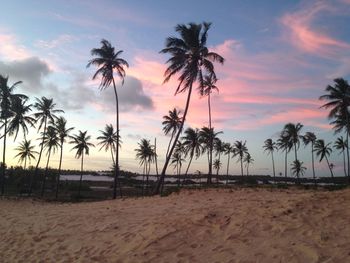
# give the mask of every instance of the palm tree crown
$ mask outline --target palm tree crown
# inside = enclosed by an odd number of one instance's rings
[[[72,150],[76,150],[76,154],[75,156],[76,158],[80,158],[83,154],[89,155],[89,151],[90,147],[94,147],[94,144],[93,144],[88,141],[92,138],[91,137],[90,135],[87,135],[87,131],[81,132],[83,131],[79,131],[77,135],[70,136],[71,140],[69,143],[71,144],[75,144],[75,145],[72,149]]]
[[[34,154],[38,154],[39,153],[34,150],[35,146],[31,145],[31,141],[24,140],[24,141],[20,143],[20,145],[16,148],[14,149],[19,152],[18,153],[15,157],[19,157],[19,163],[25,163],[24,168],[26,167],[27,160],[35,159],[35,158]]]

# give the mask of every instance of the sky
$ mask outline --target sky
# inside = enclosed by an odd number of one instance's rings
[[[170,138],[162,133],[162,117],[175,107],[184,111],[186,94],[174,95],[177,84],[177,77],[163,85],[167,54],[159,54],[168,36],[177,36],[174,29],[177,24],[212,22],[208,35],[208,47],[225,58],[225,65],[215,65],[219,91],[211,96],[213,125],[217,131],[224,131],[219,137],[224,141],[232,143],[237,140],[247,141],[247,147],[255,161],[250,169],[251,174],[272,174],[271,157],[263,152],[262,143],[268,138],[275,140],[285,124],[289,122],[304,124],[302,132],[312,131],[320,138],[330,142],[336,140],[326,115],[327,111],[319,108],[323,103],[317,99],[323,94],[326,86],[333,83],[333,79],[339,77],[350,79],[350,0],[318,1],[242,1],[112,1],[46,1],[42,0],[14,1],[3,0],[0,22],[0,74],[9,76],[9,84],[23,80],[17,91],[27,94],[33,102],[42,96],[53,98],[58,109],[64,109],[69,128],[75,127],[74,133],[87,130],[92,138],[91,143],[98,144],[97,138],[106,124],[114,124],[115,118],[114,94],[111,88],[100,92],[98,80],[93,81],[92,77],[96,68],[86,66],[91,57],[90,49],[100,47],[101,38],[108,39],[117,50],[123,50],[121,57],[129,62],[124,85],[116,78],[120,104],[120,130],[123,143],[121,150],[120,163],[122,169],[141,172],[139,164],[135,157],[135,151],[141,138],[152,140],[157,137],[157,150],[160,168],[163,163],[167,145]],[[208,115],[207,100],[194,91],[185,127],[201,128],[208,125]],[[111,166],[111,156],[98,146],[90,150],[90,156],[85,159],[85,169],[104,170]],[[72,145],[66,144],[64,150],[63,169],[79,169],[79,160],[75,159]],[[311,149],[301,145],[299,155],[307,169],[305,176],[311,176]],[[8,140],[7,163],[15,166],[18,162],[14,149],[22,139],[20,133],[18,141]],[[334,150],[330,157],[336,175],[343,175],[343,156]],[[194,161],[190,172],[207,172],[207,164],[204,157]],[[275,152],[276,173],[284,172],[284,154]],[[316,161],[316,169],[319,176],[330,175],[326,163]],[[236,158],[231,160],[230,174],[237,174],[241,171]],[[29,136],[38,146],[40,137],[35,129],[31,129]],[[51,167],[57,167],[59,154],[55,153],[50,162]],[[222,157],[222,173],[226,172],[226,157]],[[168,174],[176,173],[173,167],[168,167]],[[289,164],[294,159],[290,153]]]

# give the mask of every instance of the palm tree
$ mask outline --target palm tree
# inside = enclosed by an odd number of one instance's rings
[[[5,179],[6,161],[6,139],[8,131],[8,122],[11,117],[13,117],[13,113],[12,108],[14,101],[19,100],[23,100],[27,99],[27,96],[20,94],[14,94],[14,91],[17,86],[23,82],[20,81],[16,82],[10,86],[8,84],[8,77],[5,77],[0,74],[0,117],[1,121],[3,121],[4,138],[3,141],[3,149],[2,172],[0,180],[1,186],[1,194],[4,194]]]
[[[58,118],[54,124],[54,128],[59,138],[60,156],[58,172],[56,184],[56,188],[55,197],[57,200],[59,187],[60,179],[61,167],[62,163],[63,151],[63,145],[65,141],[67,136],[69,136],[69,134],[74,128],[75,127],[68,128],[66,127],[67,123],[66,119],[62,116]]]
[[[167,157],[169,153],[169,149],[174,136],[179,129],[181,125],[181,120],[180,113],[182,113],[175,108],[171,111],[169,111],[169,114],[163,116],[164,121],[162,122],[164,134],[167,135],[171,132],[171,138],[168,145],[166,155]]]
[[[268,152],[266,153],[271,154],[272,160],[273,170],[273,174],[274,180],[276,183],[275,174],[275,168],[273,152],[277,149],[276,143],[271,140],[273,139],[266,139],[264,142],[263,149],[264,147],[264,152]]]
[[[211,24],[205,22],[201,24],[189,23],[188,25],[180,24],[175,27],[175,31],[180,34],[180,38],[174,37],[168,37],[166,41],[166,47],[160,51],[163,53],[167,53],[171,55],[167,62],[169,65],[165,72],[165,77],[164,82],[168,82],[171,78],[177,74],[179,74],[179,84],[175,92],[175,95],[183,92],[187,92],[187,98],[184,112],[180,127],[173,142],[165,162],[156,188],[154,193],[158,194],[164,181],[164,177],[171,157],[184,125],[189,107],[193,85],[197,80],[200,86],[203,86],[203,75],[211,75],[216,78],[213,62],[218,62],[223,64],[224,60],[221,56],[216,53],[209,51],[206,45],[207,43],[208,31]]]
[[[246,163],[247,175],[248,177],[249,175],[249,168],[250,164],[253,164],[254,160],[251,156],[249,152],[247,152],[245,156],[243,161]]]
[[[26,169],[27,159],[30,163],[31,159],[35,159],[35,158],[34,154],[38,154],[38,152],[34,151],[35,146],[31,145],[31,140],[27,141],[25,138],[24,141],[20,143],[20,145],[16,148],[14,149],[19,152],[18,153],[15,157],[16,159],[18,156],[19,160],[19,163],[23,163],[24,161],[24,170]]]
[[[195,129],[189,127],[184,131],[184,135],[181,139],[184,146],[185,154],[186,158],[189,154],[190,159],[186,169],[185,176],[186,177],[188,173],[189,168],[195,155],[196,159],[200,157],[202,150],[202,146],[200,142],[199,130],[197,128]]]
[[[97,144],[102,146],[101,147],[99,150],[99,151],[104,148],[106,152],[107,151],[110,150],[111,154],[112,162],[114,166],[116,165],[113,152],[115,152],[115,148],[117,144],[117,142],[119,142],[119,147],[121,147],[121,142],[120,137],[118,141],[117,139],[117,134],[114,130],[114,128],[112,124],[108,124],[110,125],[106,125],[104,131],[100,130],[101,136],[97,137],[97,140],[101,141]]]
[[[233,156],[237,155],[239,156],[239,160],[241,165],[241,174],[243,177],[243,159],[244,155],[248,152],[248,150],[246,146],[246,140],[244,143],[241,141],[236,141],[233,146],[234,147],[235,155]]]
[[[311,132],[306,132],[304,136],[302,136],[302,139],[305,146],[307,146],[310,142],[311,144],[311,150],[312,160],[313,178],[316,185],[315,169],[314,166],[314,145],[317,138],[315,134]]]
[[[210,160],[210,150],[213,149],[213,143],[214,145],[218,139],[219,141],[219,138],[217,136],[222,133],[224,133],[222,131],[216,132],[215,133],[214,128],[209,129],[208,127],[203,127],[199,132],[200,142],[202,146],[202,153],[207,153],[208,162],[208,166],[211,165]],[[212,175],[211,172],[211,166],[208,170],[208,174],[207,183],[210,184],[211,184]]]
[[[216,159],[213,164],[213,167],[216,171],[216,176],[217,174],[216,179],[218,185],[219,180],[218,179],[218,174],[220,169],[222,165],[221,161],[218,159]]]
[[[80,197],[81,188],[83,172],[84,154],[89,156],[89,151],[90,147],[94,147],[94,144],[93,144],[88,141],[91,139],[91,135],[87,135],[87,131],[82,132],[80,129],[77,135],[69,136],[71,139],[70,144],[74,144],[75,145],[72,149],[72,150],[76,150],[76,153],[75,158],[81,158],[81,174],[79,183],[79,187],[78,196]]]
[[[171,160],[171,164],[175,165],[174,166],[174,169],[176,169],[178,178],[178,188],[180,185],[180,176],[181,172],[182,164],[185,160],[186,159],[182,158],[182,155],[180,151],[174,151],[174,153]]]
[[[119,104],[117,91],[114,76],[115,71],[121,79],[123,86],[125,75],[125,67],[129,67],[127,61],[119,57],[123,52],[122,50],[116,51],[109,41],[102,39],[100,48],[93,48],[91,51],[91,55],[95,57],[88,62],[87,67],[94,65],[99,67],[93,76],[93,80],[100,76],[101,76],[101,80],[99,88],[103,90],[113,84],[114,91],[116,103],[116,121],[117,145],[119,145]],[[116,197],[117,191],[117,179],[119,175],[119,147],[114,148],[116,149],[115,161],[116,165],[114,181],[113,195],[113,199],[117,198]]]
[[[43,178],[41,193],[41,197],[43,197],[45,189],[46,180],[49,162],[51,155],[51,153],[55,153],[56,149],[59,147],[60,139],[54,127],[53,126],[49,126],[47,129],[43,142],[44,146],[47,150],[47,159],[46,166]]]
[[[279,149],[285,152],[285,177],[287,177],[287,160],[288,154],[292,148],[293,147],[293,143],[289,140],[288,136],[286,135],[284,131],[282,131],[277,141],[277,145],[278,149]]]
[[[344,169],[344,173],[346,177],[347,175],[346,169],[345,152],[346,148],[347,150],[347,145],[348,145],[347,141],[343,139],[343,136],[339,136],[341,137],[338,137],[334,144],[334,148],[340,151],[343,155]]]
[[[325,144],[325,141],[321,139],[317,139],[314,146],[314,151],[315,151],[317,156],[320,157],[319,163],[320,162],[325,158],[331,174],[332,179],[334,180],[334,176],[328,158],[332,151],[332,149],[330,146],[331,143]]]
[[[328,101],[327,103],[322,106],[321,108],[330,109],[328,116],[331,120],[333,118],[337,119],[339,118],[343,120],[343,127],[346,127],[346,140],[348,143],[349,139],[350,126],[349,121],[350,121],[348,108],[350,105],[350,85],[345,79],[341,78],[336,78],[338,79],[334,79],[334,86],[328,85],[325,90],[327,94],[320,96],[319,100]],[[347,163],[348,169],[347,173],[349,177],[349,183],[350,181],[350,169],[349,144],[346,148],[347,150]]]
[[[292,168],[291,169],[293,174],[298,177],[297,178],[298,182],[299,182],[299,177],[300,175],[304,175],[305,171],[307,168],[303,166],[303,162],[299,161],[300,160],[296,160],[291,164]]]
[[[53,99],[49,99],[45,97],[43,97],[40,99],[36,98],[36,102],[34,105],[37,111],[34,115],[36,122],[40,122],[39,123],[38,131],[40,131],[43,126],[43,130],[42,134],[39,154],[34,174],[34,178],[31,178],[30,188],[29,190],[29,194],[31,194],[32,190],[36,183],[36,180],[43,150],[44,144],[44,140],[46,135],[47,129],[47,124],[50,123],[54,123],[57,118],[56,113],[62,113],[65,111],[61,110],[55,109],[56,105],[57,104],[53,103]]]
[[[227,165],[226,182],[227,185],[228,183],[229,169],[230,159],[230,155],[231,153],[235,154],[233,146],[229,143],[225,143],[223,149],[224,147],[224,154],[228,156]]]

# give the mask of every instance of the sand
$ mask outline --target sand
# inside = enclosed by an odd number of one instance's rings
[[[29,200],[0,200],[0,262],[7,262],[309,262],[350,262],[350,189],[331,192],[323,191],[250,189],[212,190],[189,190],[166,197],[155,197],[73,204],[48,203]]]

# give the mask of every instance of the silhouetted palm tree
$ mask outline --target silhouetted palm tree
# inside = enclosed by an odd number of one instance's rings
[[[61,167],[62,163],[63,151],[63,145],[65,141],[66,137],[68,137],[70,132],[74,129],[74,127],[68,128],[66,127],[67,123],[66,119],[65,118],[61,116],[62,117],[59,117],[53,125],[54,125],[54,128],[59,138],[60,156],[58,172],[56,184],[56,188],[55,197],[57,200],[59,187],[60,179]]]
[[[246,165],[247,172],[247,176],[249,176],[249,168],[250,164],[253,164],[254,160],[251,156],[249,152],[248,151],[244,157],[244,160],[243,160]]]
[[[274,180],[276,183],[275,174],[275,168],[273,152],[277,149],[276,143],[271,140],[273,139],[266,139],[264,142],[264,144],[263,149],[264,147],[264,152],[268,152],[266,153],[271,154],[273,169],[273,174]]]
[[[176,26],[175,31],[180,34],[180,38],[174,37],[168,37],[166,41],[165,48],[161,50],[161,53],[167,53],[171,55],[167,62],[169,65],[165,73],[165,77],[164,82],[168,82],[174,75],[179,74],[179,84],[175,92],[175,95],[187,91],[187,97],[186,104],[180,128],[177,133],[163,167],[161,175],[154,193],[158,194],[164,181],[164,176],[174,149],[182,131],[189,107],[193,85],[197,80],[200,86],[203,86],[203,75],[211,75],[216,78],[213,62],[218,62],[222,64],[224,60],[221,56],[209,50],[206,45],[207,43],[207,34],[211,24],[205,22],[202,24],[197,24],[191,23],[187,25],[181,24]]]
[[[174,153],[171,159],[171,164],[175,165],[174,166],[174,169],[176,169],[178,180],[178,188],[180,185],[180,177],[182,165],[183,162],[185,162],[185,159],[183,158],[182,157],[181,151],[174,151]]]
[[[54,123],[57,118],[55,114],[58,113],[62,113],[65,111],[61,110],[55,109],[56,105],[57,104],[53,103],[53,99],[49,99],[45,97],[43,97],[40,99],[36,98],[36,102],[34,105],[37,111],[34,115],[36,122],[39,122],[38,130],[39,132],[43,126],[43,130],[42,134],[39,154],[34,174],[34,178],[31,178],[31,180],[29,192],[31,194],[33,187],[36,183],[36,180],[43,150],[44,144],[44,140],[46,135],[47,129],[47,124],[50,123]]]
[[[235,154],[234,156],[238,155],[239,156],[239,160],[241,165],[241,174],[243,177],[243,159],[245,155],[248,151],[248,150],[246,146],[246,142],[243,143],[242,141],[236,141],[233,146],[234,148]]]
[[[291,164],[292,168],[291,169],[293,174],[297,177],[298,183],[299,181],[299,177],[300,175],[304,175],[305,171],[307,168],[303,166],[303,162],[299,161],[300,160],[296,160]]]
[[[314,166],[314,145],[317,138],[315,134],[311,132],[306,132],[304,136],[302,136],[303,142],[306,147],[310,142],[311,144],[311,148],[312,160],[313,178],[316,185],[315,169]]]
[[[95,79],[99,76],[101,76],[100,89],[103,90],[113,84],[114,91],[116,102],[116,124],[117,140],[119,140],[119,104],[117,91],[114,77],[113,73],[116,72],[121,79],[123,85],[125,76],[125,70],[124,68],[129,66],[126,60],[119,57],[123,51],[122,50],[116,51],[109,41],[102,39],[100,48],[93,48],[91,51],[91,55],[95,57],[88,62],[87,67],[94,65],[99,67],[93,76],[93,79]],[[113,195],[114,200],[116,197],[117,179],[119,175],[119,147],[116,147],[116,157],[115,155],[116,165],[114,182]],[[119,142],[116,143],[119,145]]]
[[[164,134],[167,135],[171,132],[171,138],[168,145],[167,149],[166,156],[167,157],[169,153],[169,149],[174,136],[179,129],[180,128],[182,119],[180,115],[181,112],[175,108],[171,111],[169,111],[169,115],[164,115],[163,118],[164,121],[162,122]]]
[[[81,132],[83,131],[79,131],[77,135],[69,136],[71,139],[70,144],[74,144],[75,145],[72,149],[72,150],[76,150],[76,153],[75,158],[81,158],[81,174],[79,183],[79,187],[78,196],[80,197],[81,188],[83,172],[84,154],[89,156],[89,151],[90,147],[94,147],[94,144],[93,144],[88,141],[91,139],[91,135],[87,135],[87,131]]]
[[[111,154],[112,162],[114,166],[116,165],[113,152],[115,152],[115,148],[118,142],[117,138],[117,134],[114,130],[114,128],[112,124],[108,125],[106,125],[104,131],[100,130],[101,136],[97,137],[97,140],[101,141],[97,144],[101,146],[99,150],[99,151],[104,148],[106,152],[107,151],[110,150]],[[121,145],[121,141],[119,137],[119,148]]]
[[[319,163],[320,162],[325,158],[331,174],[332,179],[334,179],[333,172],[330,165],[328,158],[330,155],[332,151],[332,149],[330,146],[331,143],[325,144],[325,141],[321,139],[317,139],[314,146],[314,151],[315,151],[317,156],[320,157]]]
[[[219,171],[222,165],[221,161],[219,159],[215,159],[217,160],[214,160],[213,165],[213,167],[216,171],[216,177],[217,185],[219,181],[218,178]]]
[[[228,184],[229,169],[230,161],[230,157],[231,153],[235,154],[235,152],[233,146],[229,143],[224,143],[224,154],[228,156],[227,163],[227,167],[226,180],[226,184]]]
[[[11,117],[13,117],[13,112],[12,107],[15,101],[28,99],[26,95],[20,94],[15,94],[14,91],[17,86],[23,82],[19,81],[9,86],[8,81],[8,77],[5,77],[0,74],[0,111],[1,109],[0,115],[0,119],[3,121],[3,125],[2,125],[4,133],[3,138],[3,160],[2,171],[0,180],[1,186],[1,194],[4,194],[5,179],[6,161],[6,139],[8,131],[8,122]]]
[[[47,129],[44,139],[42,143],[44,144],[44,148],[46,148],[47,154],[47,159],[46,166],[43,178],[41,193],[41,197],[43,197],[45,189],[47,173],[48,171],[49,163],[51,155],[51,153],[55,153],[56,150],[59,146],[60,140],[56,131],[54,127],[53,126],[49,126]]]
[[[195,129],[189,127],[184,131],[184,135],[181,139],[184,146],[185,152],[185,156],[186,158],[189,154],[190,159],[185,173],[185,177],[187,176],[189,168],[195,155],[196,159],[200,157],[202,150],[202,146],[200,142],[199,130],[197,128]]]
[[[31,162],[31,158],[35,160],[35,158],[34,154],[38,154],[38,152],[34,151],[35,146],[31,145],[31,140],[27,141],[27,140],[22,141],[20,144],[17,148],[14,149],[19,152],[18,153],[15,157],[16,159],[18,156],[19,160],[19,163],[23,163],[24,161],[24,168],[23,168],[25,171],[26,167],[27,161]]]
[[[347,141],[343,139],[343,136],[339,136],[341,137],[338,137],[334,144],[334,148],[340,151],[343,155],[344,169],[344,173],[346,177],[347,175],[346,168],[345,151],[347,149],[347,145],[348,145]]]
[[[293,146],[293,144],[286,135],[284,131],[282,131],[277,141],[277,145],[278,149],[279,149],[285,152],[285,177],[287,177],[287,163],[288,153],[289,153]]]

